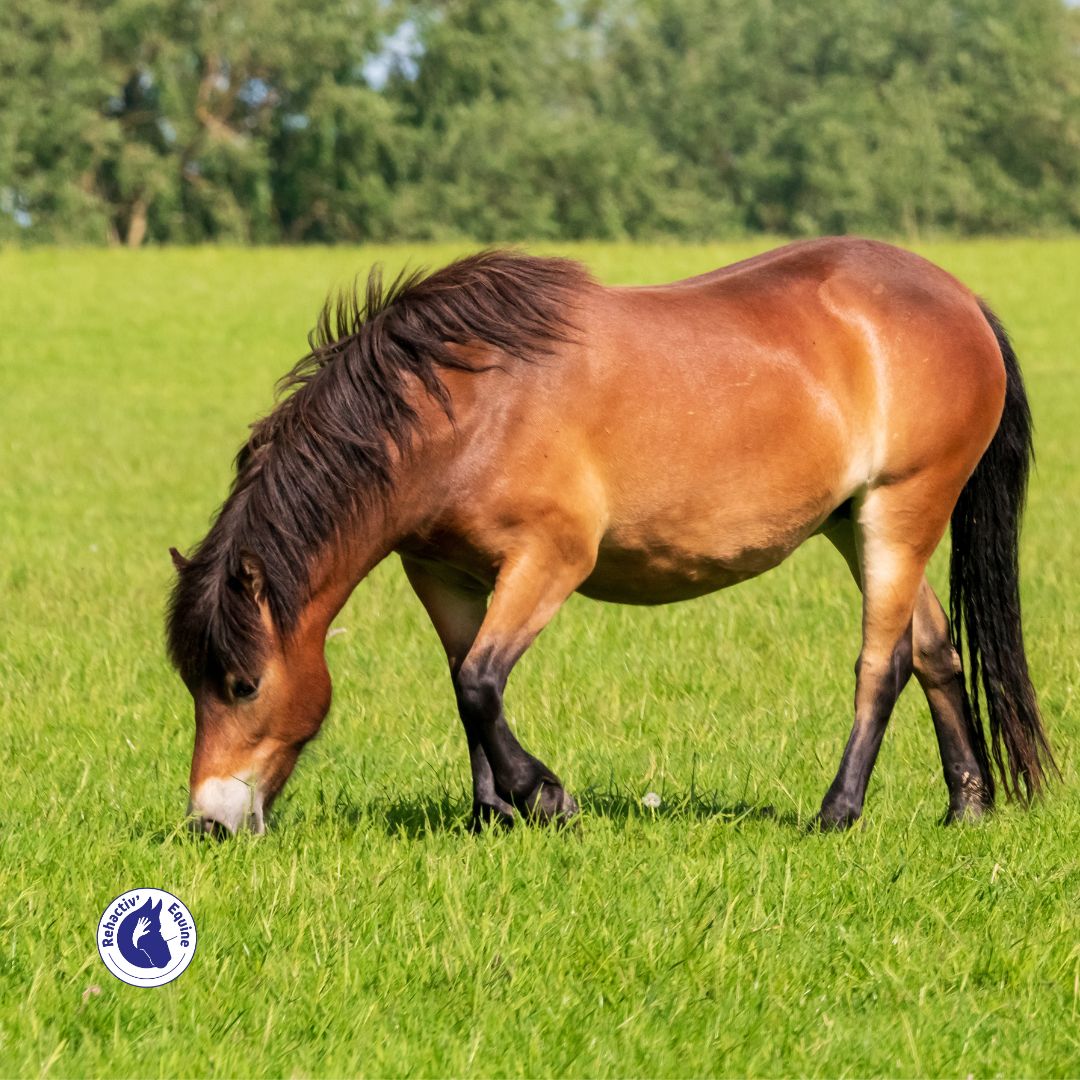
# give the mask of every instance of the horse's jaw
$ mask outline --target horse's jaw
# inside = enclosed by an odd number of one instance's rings
[[[192,788],[188,811],[193,831],[215,835],[225,833],[233,835],[245,829],[259,835],[265,832],[264,808],[265,794],[256,777],[229,776],[207,778]]]

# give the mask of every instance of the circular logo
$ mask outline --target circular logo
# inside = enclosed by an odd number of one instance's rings
[[[102,914],[97,931],[97,946],[103,962],[113,975],[129,985],[150,987],[163,985],[177,978],[189,965],[196,949],[196,930],[194,920],[186,905],[172,894],[161,889],[147,888],[126,891],[112,900]]]

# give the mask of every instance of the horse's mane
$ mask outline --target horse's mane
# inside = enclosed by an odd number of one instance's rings
[[[167,616],[168,647],[173,662],[188,681],[203,675],[219,679],[228,671],[252,678],[258,672],[264,637],[258,611],[243,586],[243,560],[250,552],[261,562],[265,575],[264,597],[278,631],[288,633],[294,626],[308,596],[310,563],[355,515],[384,503],[392,494],[395,459],[410,450],[419,418],[409,399],[418,384],[452,416],[449,396],[440,376],[440,369],[476,370],[453,345],[485,343],[504,357],[527,362],[549,353],[572,333],[569,309],[575,290],[588,279],[583,267],[570,261],[495,250],[469,256],[427,276],[423,270],[400,274],[387,285],[378,266],[370,273],[365,287],[328,299],[309,339],[310,350],[279,383],[280,401],[269,415],[255,423],[235,462],[236,478],[209,532],[177,577]]]

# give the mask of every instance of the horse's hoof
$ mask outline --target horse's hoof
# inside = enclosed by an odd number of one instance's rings
[[[512,809],[507,806],[500,806],[484,803],[474,802],[470,826],[470,831],[477,834],[482,833],[487,826],[503,829],[511,829],[514,825],[514,815]]]
[[[861,815],[861,809],[839,802],[823,806],[810,824],[810,832],[835,832],[848,830],[858,821]]]
[[[544,824],[551,822],[563,825],[568,824],[578,813],[579,809],[575,800],[558,784],[548,780],[541,780],[536,787],[523,801],[526,816],[532,821]]]
[[[976,822],[985,817],[993,808],[981,799],[969,799],[950,805],[944,819],[944,824],[949,825]]]

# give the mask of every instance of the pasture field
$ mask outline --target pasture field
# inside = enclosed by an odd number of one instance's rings
[[[393,561],[356,592],[327,647],[336,695],[330,718],[278,803],[269,835],[220,844],[192,840],[182,825],[192,729],[189,697],[163,656],[162,609],[172,574],[167,546],[192,547],[224,493],[246,424],[271,404],[273,382],[299,354],[326,290],[380,260],[442,263],[469,245],[380,249],[64,251],[0,252],[0,738],[5,770],[0,820],[0,1076],[104,1076],[630,1076],[1080,1075],[1080,804],[1077,800],[1080,672],[1080,363],[1077,358],[1080,240],[929,243],[920,249],[983,293],[1010,328],[1027,375],[1039,451],[1023,546],[1025,620],[1031,663],[1064,780],[1030,813],[1008,805],[979,826],[941,828],[946,796],[927,708],[914,683],[904,694],[882,750],[862,826],[843,836],[806,832],[848,735],[859,622],[857,594],[838,555],[815,539],[773,574],[694,603],[649,610],[606,607],[575,597],[514,672],[507,701],[519,735],[560,773],[583,806],[580,828],[467,835],[468,762],[437,640]],[[153,884],[180,895],[198,920],[198,955],[179,981],[153,991],[121,985],[101,965],[93,938],[102,907],[122,889]],[[567,247],[609,282],[660,281],[700,271],[770,245],[759,242],[694,247],[614,245]]]

